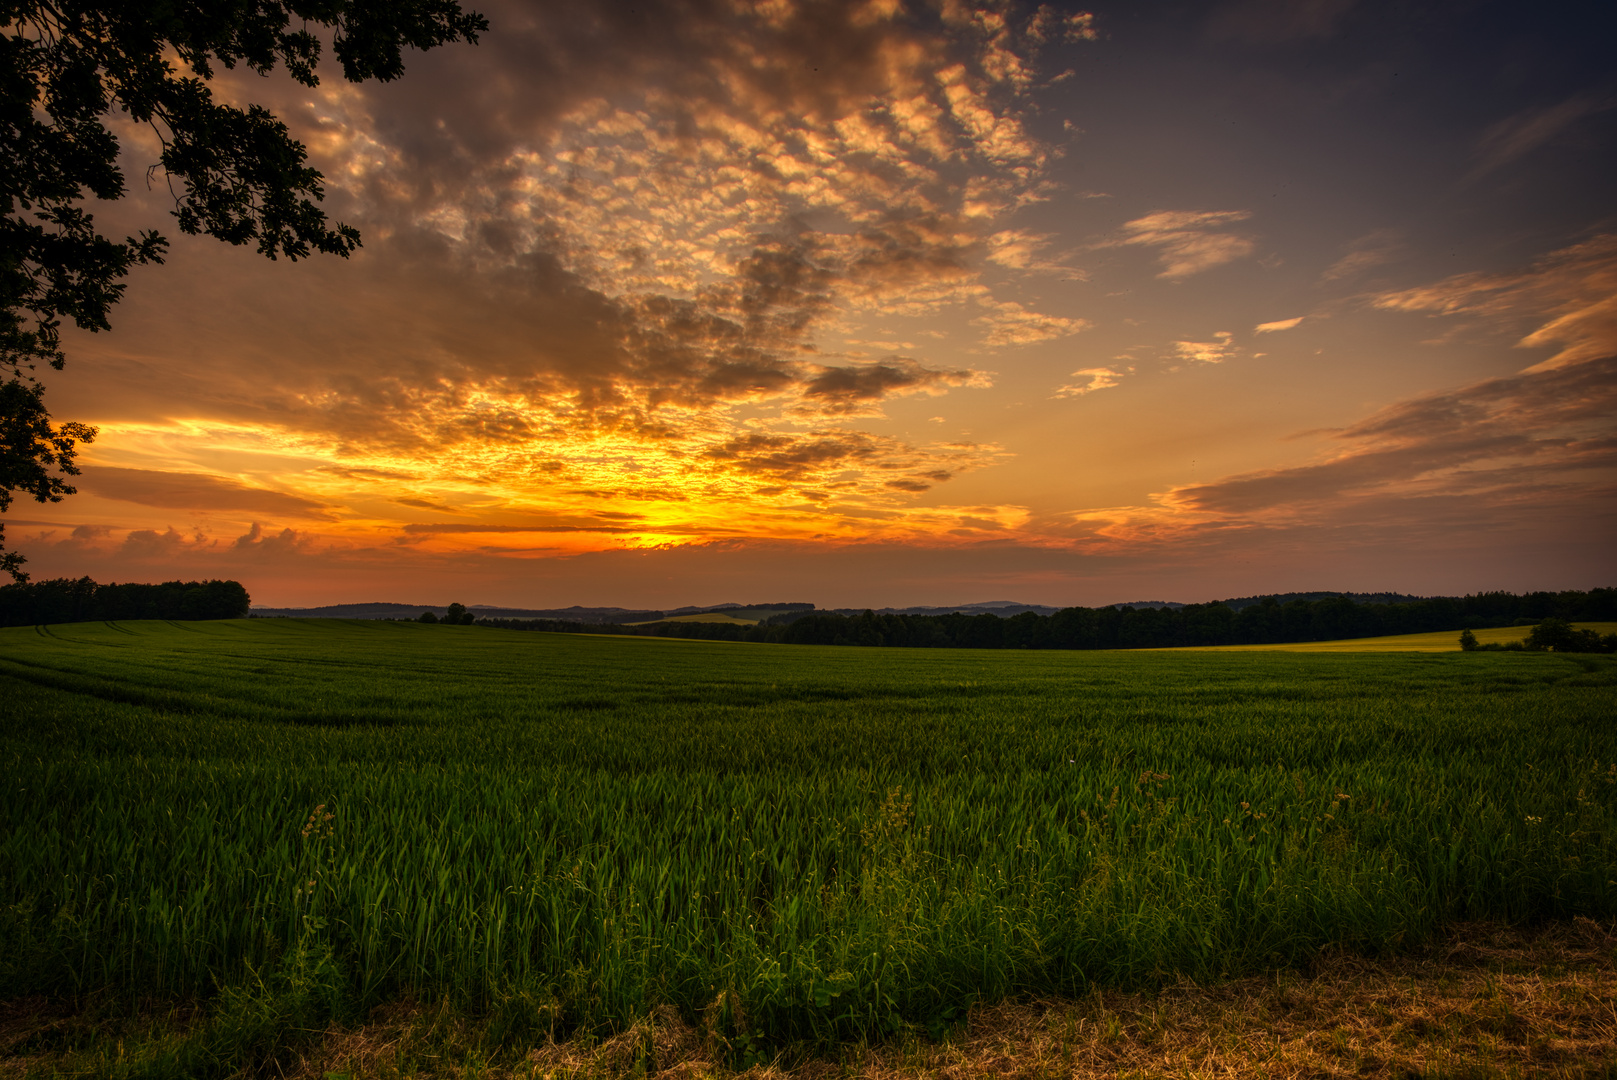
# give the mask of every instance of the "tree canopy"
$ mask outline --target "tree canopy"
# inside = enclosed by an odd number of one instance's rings
[[[297,260],[318,252],[345,257],[361,244],[356,228],[326,219],[322,173],[307,165],[307,150],[272,112],[254,103],[242,108],[215,100],[210,85],[218,69],[245,68],[264,76],[280,65],[296,82],[313,88],[327,39],[347,81],[392,80],[404,73],[403,51],[477,39],[487,20],[449,0],[163,0],[89,3],[0,0],[0,514],[19,490],[44,503],[71,493],[77,445],[92,440],[95,430],[74,422],[53,426],[38,379],[39,366],[63,367],[59,333],[64,320],[92,332],[110,329],[109,316],[134,265],[162,262],[168,240],[153,228],[117,241],[98,233],[88,199],[117,200],[128,190],[110,120],[116,113],[154,129],[162,149],[147,176],[163,175],[174,199],[173,215],[182,233],[211,235],[234,245],[254,244],[265,257]],[[23,581],[20,555],[6,551],[0,522],[0,569]]]

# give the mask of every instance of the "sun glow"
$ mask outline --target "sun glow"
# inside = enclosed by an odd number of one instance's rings
[[[519,556],[617,549],[659,548],[724,539],[963,542],[1007,533],[1027,519],[1020,507],[916,507],[914,498],[933,484],[996,453],[993,447],[958,444],[911,447],[846,429],[773,430],[763,425],[739,434],[720,425],[695,434],[679,425],[645,431],[557,432],[553,437],[492,441],[482,438],[413,453],[338,443],[286,428],[189,420],[163,424],[106,424],[88,467],[118,471],[121,484],[109,498],[164,506],[175,483],[226,486],[241,505],[204,513],[216,522],[277,517],[253,512],[251,494],[295,503],[298,532],[331,544],[374,544],[382,534],[392,542],[430,551],[478,550]],[[156,478],[163,478],[162,498],[142,491]]]

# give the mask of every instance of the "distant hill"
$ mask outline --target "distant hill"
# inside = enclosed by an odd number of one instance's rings
[[[831,613],[845,615],[862,615],[866,609],[880,615],[939,615],[956,613],[971,614],[989,613],[1006,618],[1029,611],[1043,615],[1051,614],[1061,609],[1055,606],[1029,604],[1007,601],[999,601],[946,606],[918,606],[898,608],[890,607],[868,609],[863,607],[851,608],[819,609]]]
[[[616,624],[655,621],[671,617],[726,612],[748,622],[789,610],[812,610],[814,605],[807,603],[781,603],[758,605],[743,605],[730,603],[705,607],[684,607],[665,611],[661,610],[574,606],[560,609],[530,609],[476,604],[467,606],[478,617],[517,619],[552,619],[595,624]],[[442,617],[448,605],[412,604],[373,602],[301,608],[287,607],[253,607],[249,613],[255,617],[362,619],[417,619],[424,611]]]

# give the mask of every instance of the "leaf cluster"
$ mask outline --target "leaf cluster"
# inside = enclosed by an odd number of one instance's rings
[[[0,424],[0,515],[8,511],[16,491],[21,491],[41,502],[60,502],[64,495],[76,492],[64,477],[79,474],[75,461],[75,443],[92,441],[96,429],[72,421],[53,428],[42,400],[43,387],[37,383],[13,378],[0,383],[0,414],[7,422]],[[28,576],[20,570],[22,555],[4,550],[4,525],[0,522],[0,571],[11,575],[19,583]]]

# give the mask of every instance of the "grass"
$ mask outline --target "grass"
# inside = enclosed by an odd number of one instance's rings
[[[1466,919],[1518,924],[1617,917],[1617,664],[1612,657],[1498,653],[1088,653],[820,648],[489,631],[402,623],[282,620],[97,624],[0,631],[0,789],[0,998],[96,1003],[110,1014],[137,1015],[166,1000],[206,1018],[151,1075],[207,1074],[203,1061],[289,1063],[284,1047],[396,1001],[444,1002],[501,1035],[497,1046],[605,1038],[670,1009],[732,1067],[801,1049],[942,1036],[979,1004],[1158,989],[1315,965],[1322,955],[1397,956]]]
[[[1458,631],[1432,632],[1316,642],[1252,645],[1197,646],[1188,648],[1206,651],[1369,652],[1460,652]],[[1532,627],[1482,628],[1473,632],[1480,644],[1524,641]],[[1582,622],[1574,624],[1577,628],[1592,630],[1599,634],[1617,633],[1617,622]]]

